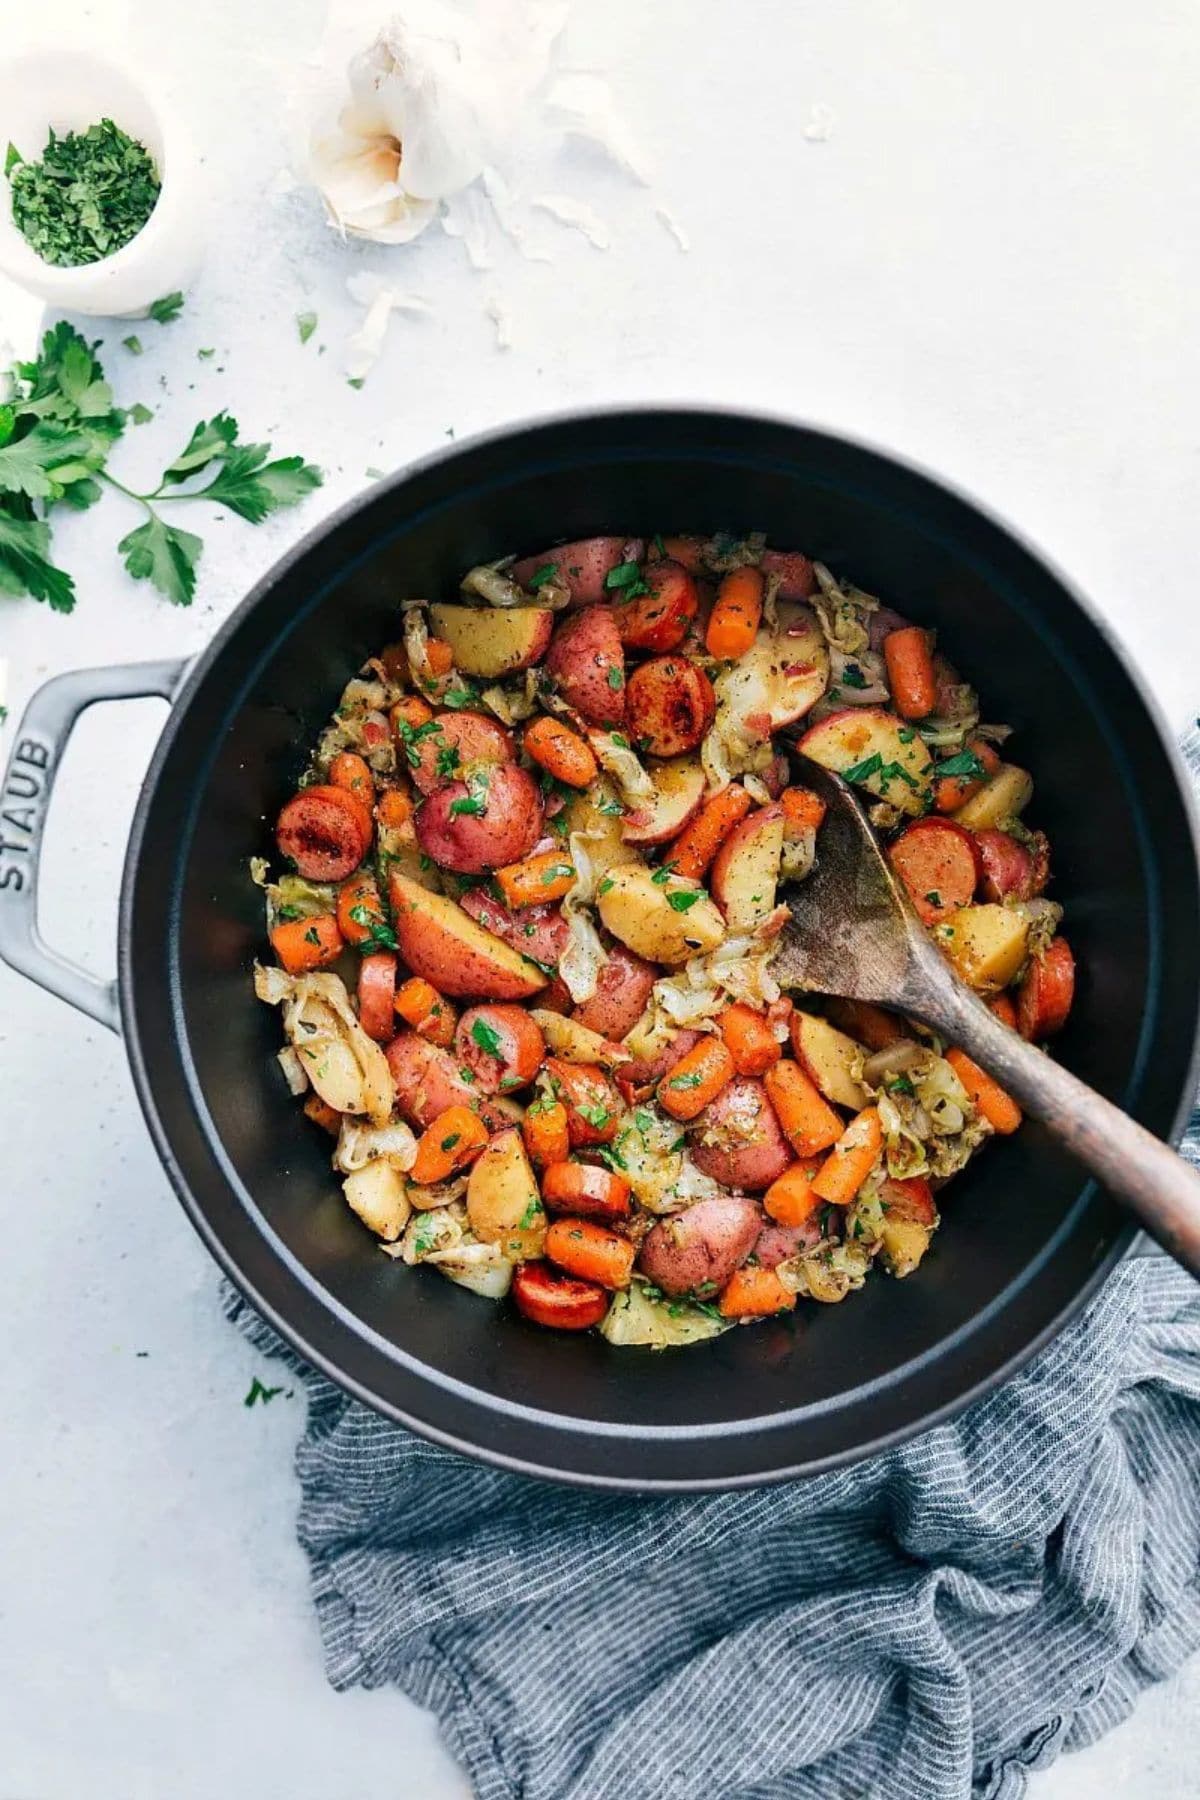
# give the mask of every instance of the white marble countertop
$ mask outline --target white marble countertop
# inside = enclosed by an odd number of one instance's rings
[[[250,435],[322,462],[328,483],[308,506],[256,529],[212,520],[196,605],[181,613],[124,577],[112,548],[133,521],[117,497],[59,527],[56,542],[80,589],[74,617],[0,597],[0,639],[13,715],[37,683],[62,667],[191,652],[289,542],[369,477],[457,434],[557,405],[624,398],[708,398],[793,411],[874,437],[947,472],[1016,520],[1082,583],[1117,627],[1177,726],[1200,699],[1196,296],[1200,247],[1194,230],[1194,96],[1200,81],[1200,14],[1169,0],[1097,14],[1087,0],[1016,0],[1001,12],[914,0],[851,0],[823,9],[781,0],[577,0],[567,60],[607,68],[659,171],[650,194],[580,153],[556,177],[608,220],[614,244],[605,254],[545,219],[537,229],[556,261],[529,264],[501,242],[485,278],[437,228],[408,252],[342,247],[306,195],[271,192],[281,160],[288,61],[308,54],[321,8],[312,0],[249,8],[235,0],[74,0],[70,25],[145,62],[197,129],[216,206],[206,269],[177,324],[141,327],[141,359],[116,347],[127,328],[97,327],[119,400],[157,408],[118,453],[134,476],[161,468],[200,417],[228,404]],[[250,1377],[270,1374],[218,1316],[215,1272],[169,1192],[137,1110],[119,1042],[0,970],[0,1140],[5,1146],[0,1505],[0,1800],[207,1800],[211,1794],[439,1800],[467,1792],[426,1717],[393,1692],[336,1696],[325,1686],[294,1521],[299,1398],[244,1409]],[[101,970],[109,968],[124,834],[162,708],[145,702],[96,712],[81,727],[52,812],[43,921],[52,940]],[[1186,1749],[1200,1729],[1200,1680],[1194,1664],[1100,1746],[1033,1778],[1035,1800],[1192,1792]],[[344,384],[338,354],[355,317],[344,280],[353,269],[387,269],[433,303],[432,319],[394,323],[384,357],[361,393]],[[29,353],[39,312],[0,291],[0,337]],[[0,0],[5,51],[32,40],[31,8]],[[481,305],[490,289],[513,318],[513,346],[502,353]],[[684,255],[653,214],[659,200],[681,217],[693,243]],[[828,141],[803,136],[814,104],[834,109]],[[312,343],[299,346],[293,315],[312,308],[321,319]]]

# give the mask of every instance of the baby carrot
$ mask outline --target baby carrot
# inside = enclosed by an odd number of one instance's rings
[[[377,936],[382,929],[387,943],[392,941],[387,934],[387,919],[374,875],[359,873],[343,883],[339,891],[337,905],[337,922],[343,938],[350,944],[358,946]]]
[[[379,824],[388,829],[403,831],[407,828],[411,832],[411,825],[413,806],[410,796],[399,788],[388,788],[379,796],[376,806],[376,814]]]
[[[936,682],[929,634],[920,627],[912,626],[888,634],[883,643],[883,650],[894,706],[905,719],[921,719],[933,712],[936,705]]]
[[[569,786],[580,789],[587,788],[599,773],[599,764],[589,745],[581,737],[559,721],[548,716],[541,716],[528,725],[523,736],[524,748],[531,759],[558,780]]]
[[[998,771],[1002,762],[995,749],[983,739],[969,739],[966,747],[981,765],[983,772],[981,776],[964,775],[944,776],[934,781],[934,800],[936,811],[943,813],[953,813],[985,785],[985,781]]]
[[[975,1107],[997,1134],[1008,1135],[1016,1131],[1022,1122],[1022,1112],[1014,1100],[984,1071],[979,1068],[961,1049],[951,1048],[945,1051],[945,1059],[954,1070]]]
[[[760,569],[746,564],[723,576],[706,631],[706,647],[711,655],[722,660],[739,658],[749,650],[756,638],[762,610],[764,582]]]
[[[868,1107],[860,1112],[845,1129],[814,1179],[811,1186],[818,1199],[834,1204],[845,1206],[852,1202],[874,1167],[882,1148],[883,1136],[878,1108]]]
[[[596,1166],[565,1161],[551,1164],[544,1170],[541,1184],[544,1204],[548,1209],[577,1216],[586,1215],[611,1220],[626,1217],[630,1212],[630,1183],[621,1174]]]
[[[1016,1007],[1007,993],[1001,992],[989,998],[986,1002],[987,1006],[1000,1021],[1011,1029],[1017,1029],[1018,1019]]]
[[[747,1319],[765,1317],[796,1308],[797,1296],[785,1287],[774,1269],[752,1265],[740,1268],[732,1275],[718,1298],[718,1310],[722,1317]]]
[[[622,1289],[629,1286],[635,1254],[635,1246],[630,1240],[590,1221],[579,1217],[567,1217],[553,1221],[546,1235],[545,1254],[549,1260],[570,1274],[608,1289]]]
[[[662,551],[665,558],[678,564],[694,574],[702,572],[704,567],[702,558],[703,542],[702,538],[691,536],[675,536],[662,539]]]
[[[402,736],[402,726],[416,730],[433,719],[433,709],[419,696],[411,695],[402,698],[393,705],[389,715],[393,729],[398,737]]]
[[[869,1002],[838,999],[830,1002],[827,1010],[831,1022],[845,1033],[872,1050],[882,1049],[908,1035],[902,1023],[896,1016]]]
[[[761,1075],[782,1057],[782,1049],[763,1016],[744,1002],[733,1002],[718,1020],[720,1032],[738,1074],[755,1077]]]
[[[329,770],[329,783],[353,794],[369,806],[374,802],[374,780],[371,770],[363,757],[353,752],[341,752],[332,759]]]
[[[280,923],[270,933],[270,941],[281,964],[289,974],[298,975],[322,967],[335,959],[345,946],[336,918],[330,913]]]
[[[449,645],[439,639],[430,638],[426,645],[426,659],[431,672],[438,677],[448,674],[453,667],[453,653]]]
[[[815,1160],[794,1163],[767,1189],[763,1199],[764,1210],[778,1225],[797,1226],[804,1224],[823,1202],[812,1190],[812,1182],[820,1166]]]
[[[673,1117],[680,1120],[692,1120],[714,1099],[735,1075],[736,1069],[733,1057],[721,1037],[706,1033],[697,1044],[680,1059],[660,1082],[657,1091],[658,1103]]]
[[[340,1135],[343,1115],[313,1091],[306,1099],[302,1110],[309,1119],[335,1138]]]
[[[566,1162],[570,1151],[567,1111],[560,1101],[543,1099],[532,1102],[526,1110],[522,1123],[522,1133],[527,1151],[535,1167],[543,1169],[555,1164]]]
[[[576,872],[568,854],[559,850],[551,850],[496,870],[495,876],[509,908],[516,909],[561,899],[575,883]]]
[[[794,1061],[783,1059],[767,1070],[763,1078],[768,1097],[784,1133],[798,1156],[805,1159],[837,1142],[842,1132],[841,1118],[828,1104],[813,1083]]]
[[[394,1004],[396,1013],[420,1036],[442,1048],[448,1048],[453,1040],[457,1022],[455,1008],[427,981],[417,976],[404,982],[396,992]]]
[[[415,1159],[410,1172],[412,1181],[423,1186],[438,1184],[474,1160],[487,1144],[489,1132],[478,1116],[465,1106],[458,1105],[448,1108],[435,1118],[419,1138]]]
[[[785,822],[785,831],[798,833],[819,828],[827,812],[826,804],[816,793],[802,787],[788,787],[781,793],[780,800]]]
[[[733,829],[751,810],[753,802],[748,792],[738,784],[731,784],[706,802],[699,813],[669,848],[664,858],[678,874],[697,881],[705,874],[725,839]]]

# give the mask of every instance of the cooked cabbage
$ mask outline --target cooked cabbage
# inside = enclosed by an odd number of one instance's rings
[[[822,1303],[833,1304],[841,1301],[849,1293],[862,1287],[871,1266],[871,1254],[863,1244],[853,1242],[823,1243],[778,1265],[776,1272],[782,1284],[791,1291]]]
[[[845,657],[858,658],[869,648],[868,615],[879,607],[876,598],[849,585],[840,585],[826,566],[815,562],[814,569],[819,591],[812,596],[809,603],[816,615],[831,652],[840,651]]]
[[[722,1319],[716,1312],[681,1301],[668,1299],[657,1289],[635,1278],[630,1288],[616,1295],[599,1329],[608,1342],[618,1347],[645,1346],[654,1349],[683,1346],[712,1338],[731,1328],[732,1321]]]
[[[499,1244],[478,1242],[465,1233],[463,1240],[455,1246],[429,1253],[422,1260],[456,1283],[485,1298],[500,1299],[508,1292],[512,1280],[513,1264],[505,1258]]]
[[[325,772],[336,755],[347,750],[358,752],[378,774],[394,773],[396,765],[395,743],[389,725],[387,709],[403,692],[398,685],[378,679],[359,676],[354,678],[346,685],[333,718],[319,739],[316,755],[317,767]],[[368,744],[364,734],[367,723],[384,728],[372,734],[372,741]]]
[[[460,583],[461,592],[468,595],[479,595],[495,608],[510,608],[528,605],[528,595],[507,571],[513,559],[504,558],[495,563],[479,565],[469,570]]]
[[[297,874],[281,875],[278,882],[264,884],[267,903],[268,930],[280,922],[311,917],[335,912],[337,903],[337,888],[332,885],[311,882]]]
[[[375,1161],[382,1161],[401,1173],[406,1173],[412,1166],[416,1153],[416,1138],[407,1124],[397,1118],[381,1126],[371,1125],[352,1117],[344,1117],[333,1159],[334,1167],[347,1174],[362,1170]]]
[[[402,1175],[386,1161],[376,1161],[348,1175],[343,1183],[343,1192],[347,1203],[365,1225],[385,1241],[393,1242],[399,1238],[409,1218],[411,1210]]]
[[[701,1172],[687,1155],[683,1127],[650,1105],[637,1105],[611,1147],[614,1161],[627,1179],[641,1207],[656,1214],[679,1212],[698,1200],[720,1196],[723,1191],[719,1184]]]
[[[531,717],[538,707],[536,669],[528,669],[519,682],[495,683],[483,688],[479,697],[482,704],[505,725],[511,727]]]
[[[596,884],[594,869],[587,850],[587,833],[571,832],[568,838],[570,857],[575,870],[575,881],[562,900],[561,910],[570,930],[570,941],[559,962],[558,972],[576,1004],[581,1004],[594,996],[600,973],[608,959],[590,910]]]
[[[626,808],[632,811],[655,796],[654,782],[622,734],[594,729],[587,733],[588,741],[602,769],[616,784]]]
[[[691,959],[682,970],[655,982],[647,1012],[626,1041],[635,1056],[649,1056],[669,1042],[676,1028],[697,1026],[719,1015],[731,1000],[740,1000],[762,1011],[780,997],[780,988],[769,971],[777,946],[773,941],[763,941],[750,934],[730,937],[710,953]]]
[[[877,1085],[872,1085],[858,1069],[854,1072],[877,1102],[884,1135],[887,1172],[899,1180],[918,1175],[945,1178],[959,1171],[992,1130],[973,1105],[951,1065],[935,1052],[923,1050],[910,1058],[902,1072],[883,1074]]]
[[[362,1029],[340,977],[323,970],[292,977],[281,968],[255,964],[255,989],[257,997],[269,1005],[283,1004],[283,1030],[288,1041],[297,1051],[313,1088],[326,1103],[341,1113],[367,1114],[376,1125],[390,1120],[394,1099],[394,1083],[383,1051]]]
[[[277,1059],[285,1077],[290,1093],[297,1098],[308,1091],[310,1084],[302,1062],[297,1051],[289,1044],[277,1053]]]

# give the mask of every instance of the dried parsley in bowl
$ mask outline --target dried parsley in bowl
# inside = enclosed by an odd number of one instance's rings
[[[94,263],[120,250],[143,228],[155,208],[161,185],[155,163],[144,147],[107,118],[81,132],[57,137],[52,128],[40,162],[26,162],[10,143],[4,169],[10,183],[13,221],[36,254],[51,265],[71,267]]]

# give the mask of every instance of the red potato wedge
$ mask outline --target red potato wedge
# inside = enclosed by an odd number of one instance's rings
[[[459,1064],[454,1056],[410,1031],[402,1031],[386,1047],[385,1052],[395,1087],[397,1108],[409,1123],[424,1130],[452,1106],[464,1106],[476,1113],[489,1130],[498,1130],[512,1124],[507,1114],[461,1075]]]
[[[548,1221],[541,1205],[536,1178],[519,1130],[509,1126],[493,1135],[471,1169],[466,1192],[467,1217],[473,1234],[482,1242],[499,1244],[506,1258],[517,1263],[542,1255]]]
[[[631,599],[616,594],[615,618],[621,638],[627,648],[660,653],[679,648],[699,610],[699,599],[695,582],[690,574],[676,562],[664,560],[648,564],[643,571],[643,580],[650,592]]]
[[[462,781],[449,782],[427,797],[415,813],[414,826],[420,850],[440,866],[464,874],[478,874],[525,859],[532,851],[542,834],[543,812],[540,793],[530,773],[514,764],[504,763],[491,767],[481,793]]]
[[[474,888],[463,895],[460,903],[463,910],[490,932],[531,960],[548,968],[556,968],[570,941],[570,926],[557,905],[549,904],[523,908],[519,914],[511,912],[480,888]],[[547,1005],[544,994],[538,1004]]]
[[[546,975],[533,963],[481,925],[450,898],[432,893],[393,869],[389,881],[393,921],[400,953],[411,972],[426,979],[444,996],[521,1001],[546,987]]]
[[[817,581],[812,561],[802,553],[794,551],[764,550],[759,565],[765,577],[775,576],[779,579],[778,598],[785,601],[804,601],[816,591]]]
[[[715,718],[716,700],[711,681],[699,666],[685,656],[673,654],[653,658],[638,667],[629,679],[625,701],[627,732],[637,748],[652,756],[664,758],[682,757],[698,747]]]
[[[537,664],[545,654],[552,635],[554,615],[550,610],[533,607],[485,608],[435,603],[430,606],[430,621],[433,635],[450,646],[456,669],[464,676],[493,681]]]
[[[612,947],[597,980],[596,990],[591,998],[574,1009],[573,1020],[610,1041],[620,1044],[644,1012],[659,971],[650,963],[618,944]]]
[[[405,755],[414,785],[426,796],[451,781],[463,779],[469,772],[514,761],[514,747],[510,734],[494,720],[477,711],[443,712],[428,723],[414,743],[405,746]]]
[[[862,1046],[820,1016],[795,1011],[790,1022],[791,1043],[798,1063],[823,1096],[834,1104],[857,1112],[870,1103],[870,1097],[853,1073],[855,1064],[861,1058]]]
[[[687,1028],[680,1030],[666,1048],[653,1057],[634,1060],[622,1066],[615,1074],[616,1085],[629,1105],[648,1099],[661,1079],[700,1041],[701,1033]]]
[[[754,1078],[735,1077],[699,1117],[692,1129],[691,1158],[701,1171],[730,1188],[759,1191],[769,1187],[794,1160],[794,1154],[781,1129],[762,1083]]]
[[[555,631],[543,665],[565,700],[586,720],[600,726],[614,727],[624,723],[626,708],[625,655],[610,605],[596,605],[562,618]]]
[[[641,1271],[666,1294],[676,1298],[690,1293],[702,1299],[714,1295],[752,1252],[764,1220],[759,1205],[744,1196],[732,1194],[698,1202],[681,1214],[659,1220],[645,1237],[638,1260]]]
[[[777,626],[773,632],[762,627],[752,648],[717,679],[718,702],[734,716],[749,722],[763,738],[806,715],[827,690],[830,666],[828,649],[814,614],[804,605],[781,603],[777,609]]]
[[[276,840],[281,854],[291,860],[304,880],[324,882],[344,880],[360,865],[370,846],[373,824],[370,810],[344,788],[316,785],[301,790],[281,809],[276,828]]]
[[[652,800],[628,813],[621,826],[621,834],[625,842],[640,847],[667,842],[679,834],[699,810],[704,798],[706,778],[698,757],[686,756],[659,763],[648,762],[647,769],[654,783],[655,792]]]
[[[813,1248],[821,1241],[821,1230],[818,1210],[801,1225],[787,1226],[768,1220],[763,1224],[753,1248],[753,1259],[762,1267],[771,1269],[808,1249]]]
[[[774,910],[783,845],[784,821],[781,807],[773,804],[748,815],[726,838],[715,859],[710,878],[710,890],[722,910],[730,932],[750,932]]]
[[[540,570],[552,564],[556,579],[568,586],[574,607],[597,604],[611,597],[605,586],[606,579],[613,569],[628,561],[641,562],[644,551],[644,541],[610,536],[603,536],[572,542],[517,561],[510,571],[516,581],[525,588]]]
[[[1042,955],[1032,960],[1021,982],[1017,1002],[1018,1029],[1025,1039],[1036,1042],[1056,1034],[1065,1025],[1073,1003],[1075,983],[1075,967],[1073,955],[1066,940],[1059,937],[1054,939]]]
[[[912,816],[919,816],[927,809],[934,769],[928,750],[918,733],[883,708],[844,709],[827,716],[806,732],[797,745],[803,754]]]
[[[905,1179],[887,1179],[880,1186],[880,1196],[885,1208],[881,1233],[881,1259],[890,1274],[900,1279],[915,1270],[928,1249],[938,1217],[932,1191],[928,1182],[919,1177]]]
[[[1029,900],[1037,891],[1038,871],[1034,854],[1007,833],[996,829],[986,828],[974,834],[980,869],[979,896],[986,901]]]
[[[937,923],[973,900],[981,869],[981,854],[973,836],[949,820],[935,816],[914,822],[904,830],[888,849],[888,857],[903,882],[923,923],[930,925]]]
[[[490,1095],[513,1092],[530,1084],[545,1056],[545,1038],[526,1008],[514,1004],[486,1003],[465,1010],[457,1025],[453,1048],[461,1069],[472,1071],[477,1090]]]

